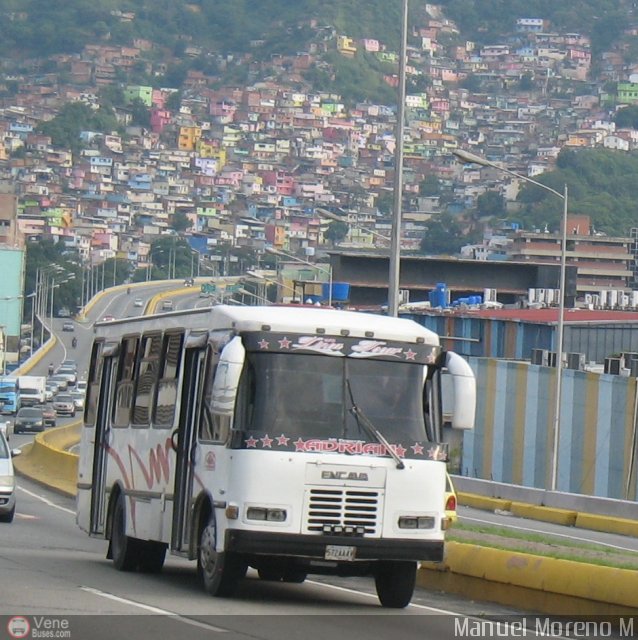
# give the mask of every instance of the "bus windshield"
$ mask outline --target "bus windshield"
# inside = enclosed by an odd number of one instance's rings
[[[426,440],[423,410],[423,366],[398,362],[315,355],[300,355],[268,353],[250,353],[248,357],[249,366],[244,380],[246,399],[245,424],[235,426],[247,432],[280,434],[293,438],[344,439],[371,442],[375,440],[351,412],[353,403],[390,443],[412,443]]]

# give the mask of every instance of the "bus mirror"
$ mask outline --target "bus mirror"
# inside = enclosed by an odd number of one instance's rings
[[[476,385],[474,373],[465,359],[453,352],[447,351],[445,355],[445,366],[450,374],[447,378],[451,378],[453,399],[452,406],[451,427],[457,429],[473,429],[475,420],[476,400]]]
[[[234,410],[238,386],[245,359],[245,350],[240,337],[236,335],[223,349],[217,367],[213,384],[211,404],[211,409],[214,414],[231,416]]]

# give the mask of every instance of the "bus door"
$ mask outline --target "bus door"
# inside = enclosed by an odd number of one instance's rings
[[[90,529],[91,533],[100,534],[104,533],[105,521],[105,486],[107,462],[107,452],[110,441],[110,412],[112,391],[117,368],[117,356],[119,344],[107,345],[103,349],[101,358],[92,362],[95,368],[92,374],[95,378],[95,391],[99,393],[95,421],[95,437],[93,453]]]
[[[172,436],[173,447],[176,453],[176,461],[171,548],[176,551],[187,551],[189,546],[189,519],[193,488],[193,480],[197,451],[197,426],[199,423],[205,374],[208,333],[190,334],[186,341],[185,347],[184,370],[178,427]]]

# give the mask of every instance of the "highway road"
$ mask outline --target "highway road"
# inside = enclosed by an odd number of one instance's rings
[[[225,633],[224,638],[279,639],[283,637],[310,639],[347,635],[350,640],[384,638],[459,638],[459,625],[467,618],[472,629],[480,621],[525,616],[525,612],[417,588],[412,604],[401,612],[380,608],[372,580],[311,577],[302,585],[266,582],[250,572],[235,599],[212,598],[204,593],[197,579],[194,563],[169,555],[161,575],[117,572],[106,558],[107,541],[91,539],[75,525],[75,502],[22,478],[18,479],[18,510],[13,524],[0,526],[0,628],[5,628],[10,616],[26,616],[32,626],[42,617],[68,625],[71,635],[55,637],[90,638],[209,638],[216,633]],[[638,550],[634,539],[537,522],[461,507],[460,520],[542,532]],[[69,348],[73,333],[61,331],[62,320],[54,319],[54,330],[60,339],[50,359],[58,362],[67,357],[76,359],[80,373],[88,362],[92,332],[91,320],[76,326],[77,349]],[[143,310],[134,306],[134,300],[141,292],[117,292],[95,305],[90,317],[137,315]],[[211,304],[194,290],[187,296],[174,298],[176,309]],[[29,435],[12,436],[12,447],[20,446],[33,438]],[[45,373],[49,356],[37,366]],[[145,291],[145,299],[158,291]],[[375,616],[371,625],[365,617]],[[511,637],[507,632],[498,637]]]
[[[514,614],[511,610],[417,589],[412,605],[399,612],[379,607],[372,580],[364,579],[310,579],[301,585],[265,582],[252,573],[243,582],[238,595],[232,599],[212,598],[205,594],[198,582],[194,564],[169,555],[162,575],[118,572],[105,557],[107,541],[90,538],[76,527],[74,501],[19,478],[18,511],[12,525],[0,525],[0,616],[62,616],[90,631],[90,635],[74,635],[70,637],[112,638],[127,637],[204,638],[215,632],[233,632],[223,637],[277,638],[302,636],[306,639],[346,635],[354,640],[391,637],[428,639],[453,637],[453,625],[449,616],[472,616]],[[363,616],[376,616],[372,626],[363,620]],[[117,616],[106,624],[99,616]],[[133,635],[130,627],[138,624]]]

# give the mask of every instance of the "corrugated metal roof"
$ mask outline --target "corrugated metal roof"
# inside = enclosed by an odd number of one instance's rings
[[[558,308],[524,309],[514,309],[505,308],[501,309],[482,309],[451,312],[455,315],[526,322],[552,324],[558,322],[559,312]],[[564,322],[573,323],[628,323],[638,322],[638,311],[571,309],[565,309]],[[447,312],[441,313],[448,316]]]

